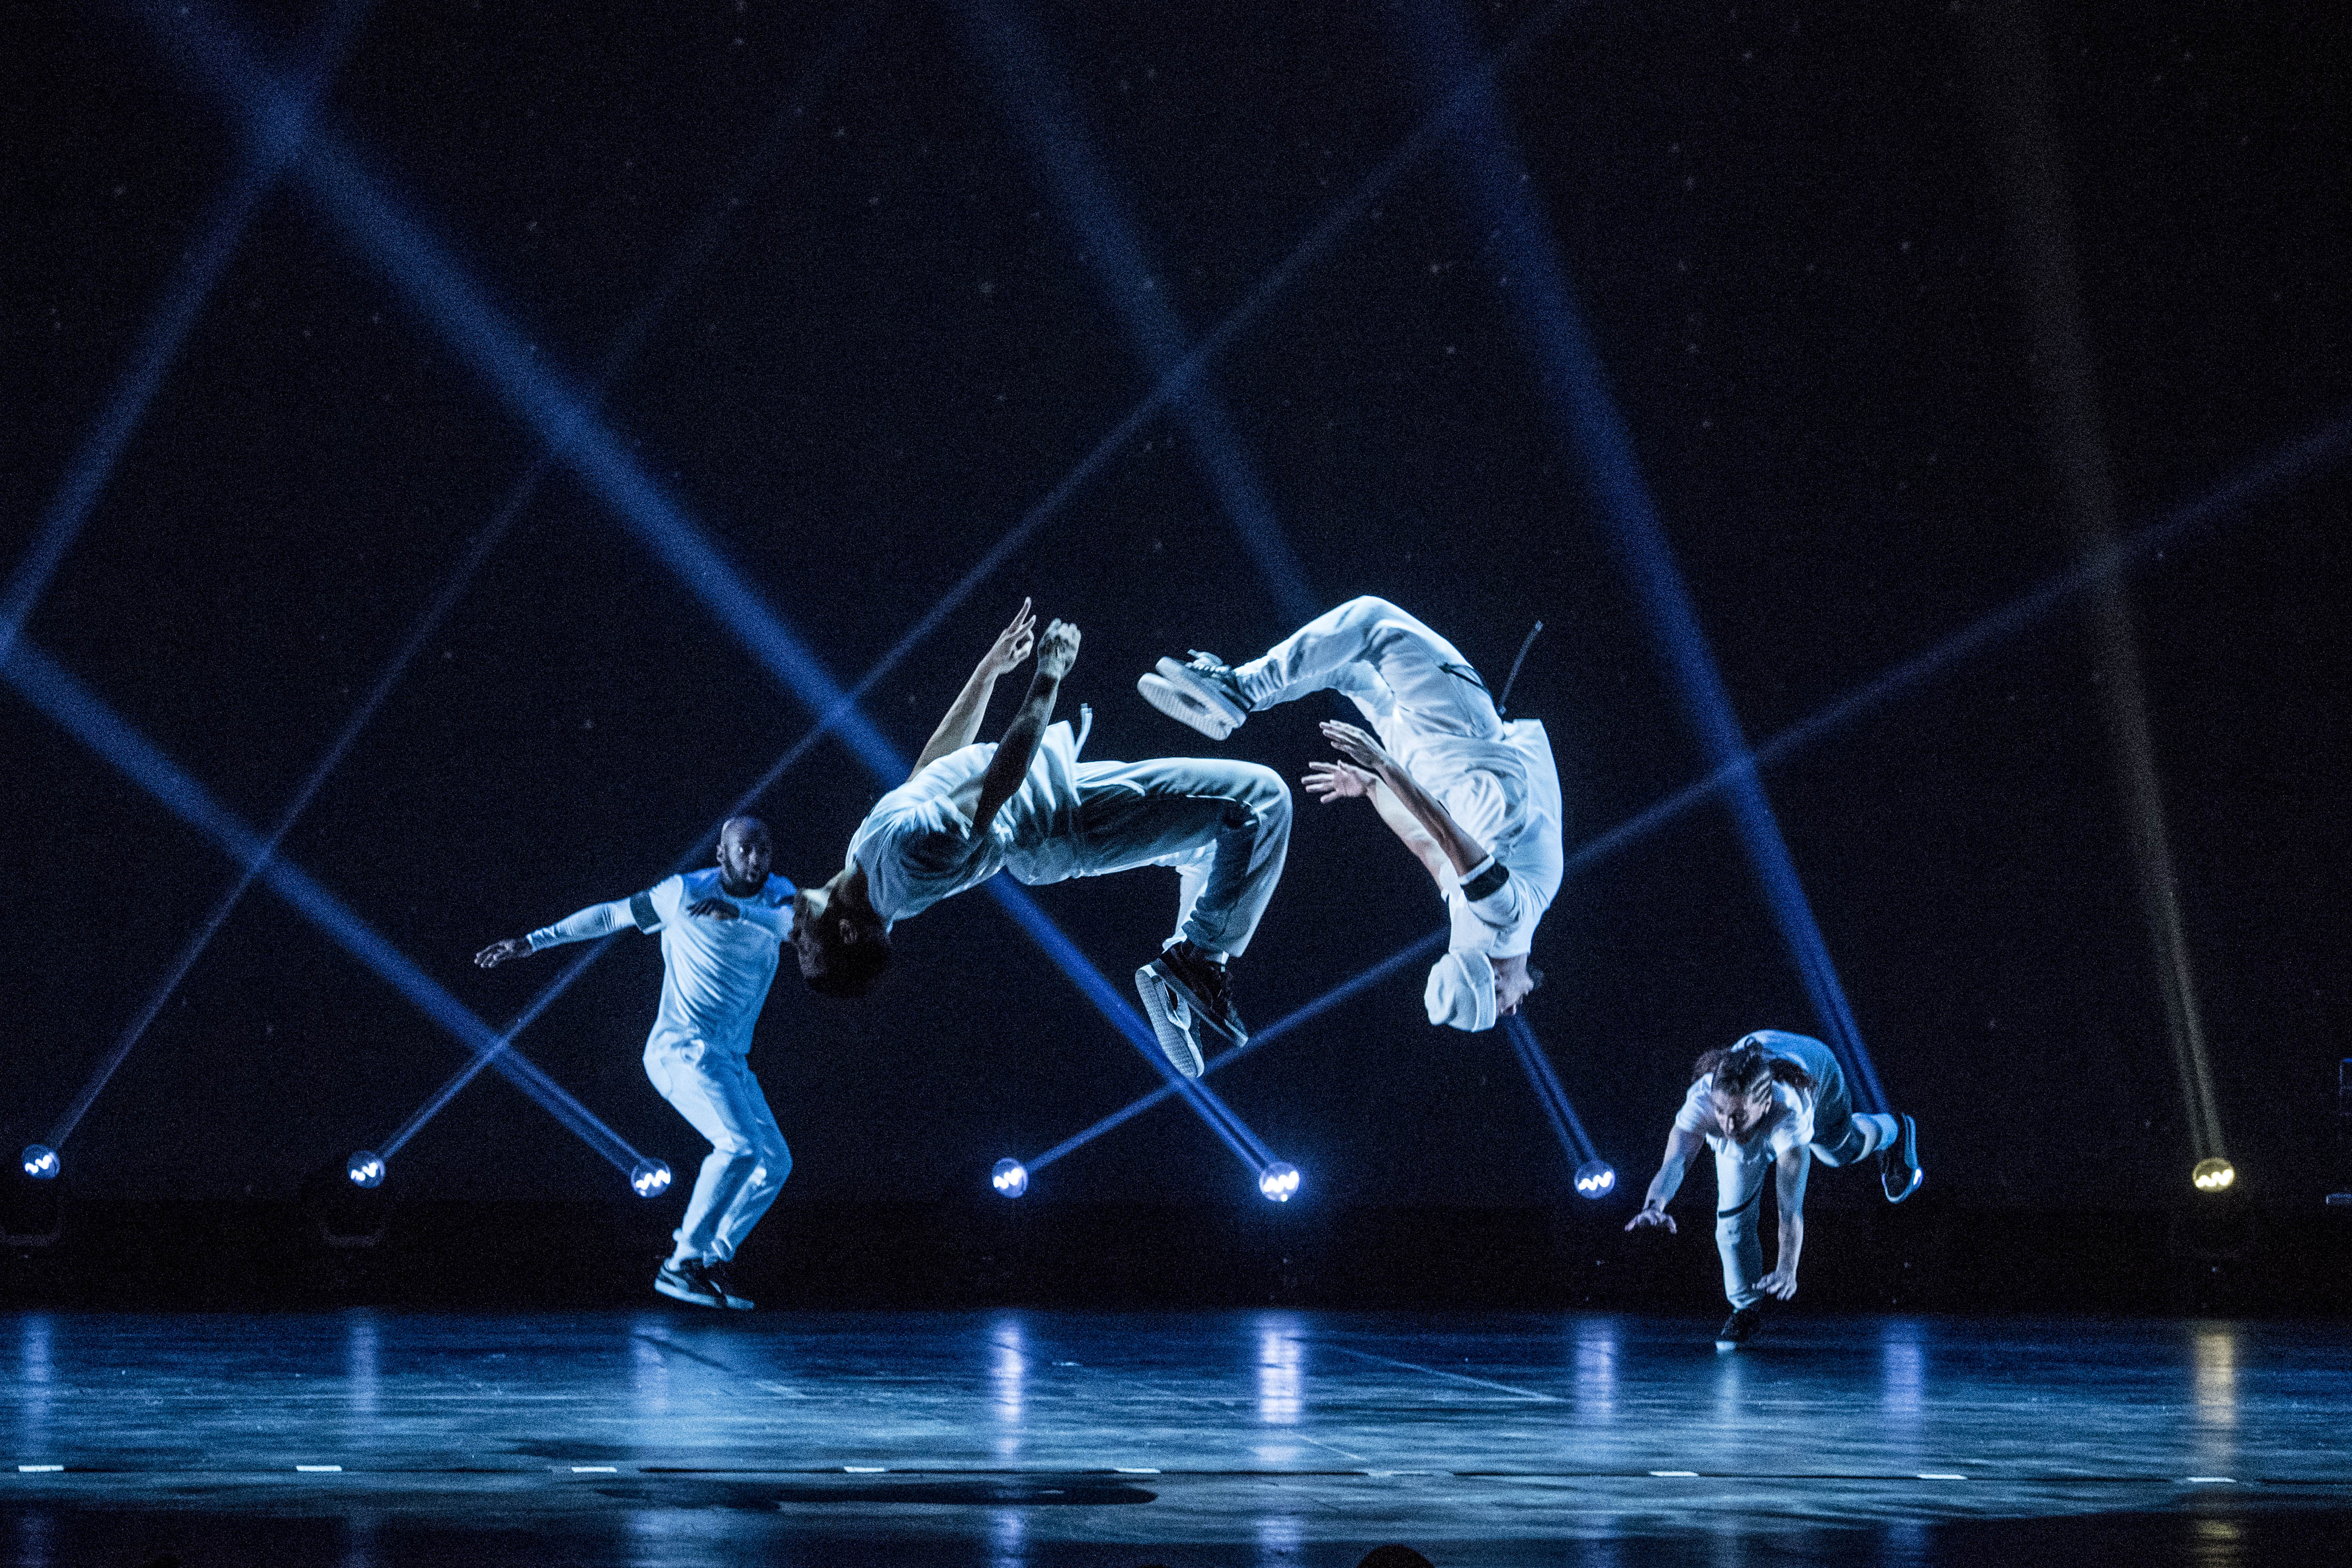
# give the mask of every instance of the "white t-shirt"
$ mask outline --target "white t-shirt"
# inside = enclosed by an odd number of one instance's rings
[[[1748,1166],[1772,1160],[1813,1141],[1815,1093],[1773,1080],[1773,1096],[1780,1108],[1779,1116],[1738,1144],[1722,1134],[1707,1102],[1713,1087],[1711,1073],[1694,1082],[1674,1122],[1676,1131],[1700,1134],[1717,1156],[1733,1152]]]
[[[1076,742],[1068,722],[1049,725],[1020,788],[996,815],[987,834],[975,837],[969,814],[979,783],[996,756],[997,743],[978,743],[941,756],[877,802],[852,836],[846,861],[865,868],[869,902],[891,924],[920,913],[940,900],[978,885],[1003,869],[1029,885],[1060,881],[1078,872],[1075,814],[1077,807]]]
[[[740,899],[725,892],[719,867],[668,877],[646,893],[587,908],[529,936],[533,949],[605,936],[632,925],[660,936],[665,966],[663,989],[648,1044],[683,1045],[698,1038],[713,1051],[739,1056],[745,1053],[777,968],[781,944],[789,937],[795,889],[789,880],[772,874],[759,894]],[[691,915],[690,906],[712,897],[721,898],[739,912],[736,920]]]
[[[1449,950],[1509,956],[1528,954],[1538,925],[1555,896],[1564,875],[1563,812],[1560,785],[1547,733],[1538,720],[1507,721],[1499,742],[1473,742],[1457,737],[1415,735],[1397,754],[1417,783],[1435,796],[1465,833],[1492,854],[1507,874],[1501,886],[1474,902],[1458,888],[1448,889]]]

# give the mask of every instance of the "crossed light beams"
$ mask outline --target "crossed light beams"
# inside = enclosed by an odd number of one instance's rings
[[[2116,539],[2116,508],[2071,230],[2071,202],[2056,141],[2049,53],[2033,14],[2017,0],[1982,0],[1964,8],[1970,78],[1990,150],[1993,183],[2009,217],[2011,260],[2024,311],[2037,420],[2059,493],[2062,524],[2077,556],[2092,559],[2108,552]],[[2125,808],[2126,831],[2195,1159],[2225,1158],[2218,1105],[2185,927],[2131,607],[2119,577],[2108,576],[2090,594],[2100,703]]]
[[[835,717],[840,737],[876,775],[892,786],[906,777],[908,766],[793,630],[767,605],[656,481],[643,470],[577,393],[532,361],[531,350],[428,233],[403,214],[341,140],[321,131],[293,169],[310,193],[474,368],[609,507],[635,537],[735,635],[771,674],[816,713]],[[173,63],[230,101],[249,135],[274,114],[285,90],[243,46],[194,5],[145,12]],[[1018,886],[997,877],[988,891],[1156,1071],[1172,1076],[1145,1021]],[[1265,1147],[1206,1086],[1184,1081],[1181,1092],[1202,1118],[1255,1174],[1263,1174]]]
[[[251,867],[289,904],[471,1051],[488,1052],[498,1039],[488,1026],[315,879],[289,862],[267,856],[264,840],[63,668],[21,636],[0,665],[0,673],[29,703],[240,863]],[[505,1077],[625,1174],[644,1164],[642,1155],[520,1053],[506,1051],[494,1063]]]
[[[730,814],[746,813],[889,673],[926,639],[1082,487],[1149,422],[1192,384],[1213,357],[1226,348],[1304,268],[1317,259],[1448,129],[1475,85],[1504,74],[1581,0],[1557,0],[1523,25],[1508,43],[1472,70],[1452,98],[1431,111],[1348,197],[1335,206],[1211,333],[1179,361],[1117,425],[1010,529],[812,726],[730,809]],[[520,1034],[608,950],[615,936],[588,946],[535,996],[501,1039],[509,1040]],[[380,1151],[388,1157],[478,1071],[479,1060],[460,1071]],[[706,853],[716,828],[677,862],[680,868]],[[1176,1092],[1172,1085],[1147,1095],[1147,1104],[1156,1104]],[[1291,1023],[1335,999],[1294,1013]],[[1253,1046],[1268,1038],[1264,1030],[1253,1038]]]
[[[1884,1111],[1887,1101],[1762,786],[1687,588],[1680,575],[1618,408],[1494,93],[1475,92],[1464,135],[1454,141],[1481,225],[1491,231],[1537,363],[1544,402],[1563,445],[1581,458],[1591,489],[1656,634],[1708,760],[1737,769],[1726,790],[1740,835],[1759,874],[1769,910],[1790,952],[1827,1038],[1870,1110]],[[1457,77],[1470,45],[1450,0],[1414,0],[1403,9],[1410,53],[1425,76]]]
[[[964,0],[955,6],[973,48],[988,59],[999,77],[999,99],[1052,189],[1069,224],[1087,243],[1081,246],[1154,381],[1166,381],[1185,360],[1187,335],[1150,260],[1147,246],[1114,178],[1087,135],[1081,113],[1068,93],[1066,73],[1055,68],[1044,43],[1018,13],[1018,0]],[[1322,608],[1223,404],[1205,375],[1196,373],[1174,402],[1193,449],[1288,624],[1303,622]]]
[[[290,802],[252,861],[247,862],[47,1137],[47,1146],[60,1150],[103,1089],[191,970],[426,643],[458,603],[480,568],[531,502],[553,462],[543,448],[447,580]],[[761,183],[806,102],[870,26],[879,5],[856,10],[800,78],[743,172],[676,250],[656,291],[620,331],[587,395],[594,407],[642,344],[658,318],[708,257],[745,193]],[[168,298],[164,319],[179,322],[171,346],[184,338],[233,242],[218,222],[185,271],[206,266],[201,287],[194,277],[176,279]],[[126,382],[124,392],[102,426],[110,465],[142,412],[172,356],[150,350]],[[94,465],[85,457],[67,492],[82,496],[72,517],[77,528],[97,489],[82,478]],[[459,1088],[492,1059],[476,1056],[452,1082]],[[382,1154],[388,1157],[430,1113],[412,1121]],[[500,1036],[499,1050],[538,1013],[536,1009]],[[268,163],[273,179],[299,145]],[[240,228],[253,203],[231,204]],[[430,1104],[436,1112],[456,1090],[449,1087]],[[348,18],[333,33],[339,41],[352,31]],[[354,0],[354,13],[370,0]]]
[[[1739,780],[1853,723],[1967,659],[2020,634],[2064,608],[2073,599],[2237,515],[2265,496],[2324,471],[2352,455],[2352,413],[2226,480],[2222,485],[2012,601],[1790,727],[1745,756],[1719,765],[1710,773],[1580,846],[1565,860],[1563,883],[1599,862],[1648,837]],[[1443,929],[1405,946],[1254,1035],[1249,1045],[1209,1060],[1204,1076],[1387,979],[1400,969],[1441,949],[1447,936]],[[1147,1093],[1022,1165],[1032,1175],[1167,1099],[1164,1089]]]
[[[276,114],[259,125],[234,181],[211,206],[196,244],[182,256],[139,343],[136,358],[117,386],[47,508],[0,603],[0,660],[5,656],[81,529],[235,254],[259,204],[301,152],[313,115],[372,0],[346,0],[335,9]]]

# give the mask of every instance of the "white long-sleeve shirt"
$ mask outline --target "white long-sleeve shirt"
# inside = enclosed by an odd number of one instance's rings
[[[713,1051],[741,1057],[751,1045],[753,1029],[778,967],[781,945],[789,937],[795,889],[785,878],[771,874],[760,894],[742,899],[726,892],[719,867],[673,876],[634,896],[591,906],[529,935],[531,949],[598,937],[632,926],[660,936],[666,973],[656,1019],[648,1038],[648,1048],[702,1040]],[[692,915],[689,907],[710,897],[724,899],[739,911],[737,920]]]
[[[1506,956],[1528,954],[1535,930],[1556,895],[1564,873],[1562,796],[1548,734],[1538,720],[1507,721],[1498,740],[1485,742],[1415,731],[1400,723],[1389,727],[1382,737],[1416,782],[1436,798],[1461,830],[1491,854],[1503,880],[1480,898],[1470,899],[1459,885],[1446,891],[1451,949]]]

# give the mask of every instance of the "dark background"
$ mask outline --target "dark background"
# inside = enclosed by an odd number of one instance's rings
[[[386,0],[365,16],[322,111],[561,374],[585,382],[658,288],[678,290],[609,388],[607,422],[845,683],[866,669],[1146,394],[1150,374],[953,13],[914,0],[865,11],[755,0],[560,7]],[[1767,737],[2065,569],[2070,558],[2033,415],[2024,317],[1967,71],[1964,15],[1941,6],[1594,2],[1574,8],[1503,77],[1500,94],[1748,735]],[[290,179],[268,199],[26,633],[257,826],[272,821],[541,446]],[[1860,1022],[1946,1202],[2006,1210],[2173,1204],[2192,1160],[2078,602],[1769,771],[1766,782]],[[1542,394],[1453,147],[1437,146],[1236,338],[1209,376],[1321,600],[1380,592],[1437,625],[1497,683],[1531,621],[1546,622],[1510,706],[1550,728],[1574,847],[1703,772],[1694,733]],[[563,956],[478,973],[474,948],[654,881],[812,719],[560,466],[289,841],[286,851],[494,1024],[517,1010]],[[2143,527],[2352,410],[2342,8],[2134,0],[2045,16],[2081,285],[2121,521]],[[2230,1152],[2263,1200],[2315,1206],[2334,1169],[2335,1059],[2345,1053],[2346,473],[2326,471],[2145,564],[2131,580],[2157,749]],[[1185,324],[1207,333],[1426,113],[1397,17],[1362,4],[1027,5]],[[243,149],[218,100],[173,73],[135,13],[59,4],[15,11],[5,68],[7,461],[0,466],[0,559],[13,567]],[[901,929],[899,970],[863,1006],[777,984],[752,1058],[798,1160],[782,1205],[928,1200],[1051,1145],[1159,1081],[989,900],[965,897]],[[93,1197],[291,1197],[302,1173],[385,1138],[465,1058],[459,1047],[263,889],[252,894],[98,1103],[66,1152],[77,1190]],[[223,855],[9,692],[0,695],[0,1140],[43,1136],[235,873]],[[1533,1020],[1597,1144],[1639,1183],[1699,1051],[1765,1024],[1819,1032],[1719,804],[1570,880],[1538,936]],[[1175,420],[1152,419],[867,705],[908,755],[1022,594],[1087,632],[1065,702],[1094,705],[1098,758],[1197,749],[1131,691],[1157,655],[1202,646],[1243,658],[1288,630]],[[1213,1081],[1307,1184],[1304,1204],[1541,1205],[1566,1193],[1566,1166],[1503,1040],[1430,1029],[1417,966]],[[1439,922],[1426,879],[1365,810],[1302,803],[1288,873],[1240,980],[1261,1027]],[[632,1142],[688,1174],[702,1147],[637,1065],[659,978],[656,944],[631,938],[547,1015],[522,1049]],[[619,1190],[607,1165],[488,1074],[403,1151],[392,1185],[415,1199],[556,1199]],[[1040,1176],[1041,1197],[1264,1207],[1208,1132],[1163,1106]],[[829,740],[766,799],[786,875],[821,880],[878,786]],[[1157,873],[1042,889],[1039,902],[1119,981],[1164,934],[1173,885]],[[1227,748],[1295,775],[1318,750],[1311,702],[1257,718]],[[237,12],[257,45],[290,58],[310,9]],[[740,195],[704,265],[677,275],[679,236]],[[1538,11],[1517,0],[1466,13],[1491,48]],[[1860,1205],[1869,1183],[1825,1176],[1817,1204]]]

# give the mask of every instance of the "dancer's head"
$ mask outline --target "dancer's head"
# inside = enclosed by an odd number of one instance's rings
[[[1495,956],[1475,949],[1450,950],[1431,967],[1424,988],[1424,1006],[1431,1023],[1476,1033],[1493,1028],[1500,1017],[1515,1014],[1525,997],[1541,985],[1544,974],[1529,963],[1527,955]]]
[[[844,884],[851,873],[848,870],[821,887],[802,889],[796,898],[792,936],[802,977],[811,988],[830,997],[862,998],[891,962],[891,944],[887,922],[859,897],[845,894]]]
[[[1736,1140],[1744,1138],[1770,1113],[1775,1100],[1775,1085],[1784,1083],[1802,1091],[1813,1088],[1816,1081],[1799,1062],[1767,1051],[1759,1037],[1750,1034],[1727,1049],[1713,1050],[1702,1054],[1693,1065],[1693,1081],[1710,1079],[1706,1105],[1722,1134]]]
[[[720,830],[716,856],[724,888],[740,896],[758,892],[765,883],[772,864],[772,848],[768,828],[759,818],[737,815],[727,820]]]

